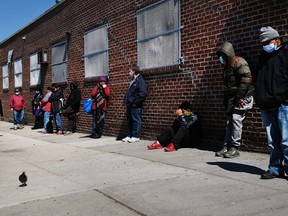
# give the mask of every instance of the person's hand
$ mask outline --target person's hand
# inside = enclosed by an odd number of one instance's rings
[[[239,108],[244,108],[245,103],[243,99],[240,99],[237,103]]]
[[[10,108],[11,111],[13,111],[13,108]]]
[[[177,115],[179,116],[183,115],[183,113],[182,109],[177,109],[176,112]]]
[[[102,87],[105,88],[108,86],[105,84],[103,84]]]

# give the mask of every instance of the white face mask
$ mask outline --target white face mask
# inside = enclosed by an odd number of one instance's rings
[[[272,53],[273,51],[277,50],[277,46],[273,43],[270,44],[265,46],[263,46],[264,51],[268,53]]]
[[[132,80],[134,77],[134,72],[133,71],[129,71],[129,76]]]
[[[15,92],[15,95],[19,95],[19,92]]]
[[[220,64],[225,64],[226,63],[225,60],[221,55],[219,58],[219,61],[222,63]]]

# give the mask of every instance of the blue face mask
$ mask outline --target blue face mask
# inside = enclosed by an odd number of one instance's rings
[[[268,53],[271,53],[276,50],[277,47],[275,47],[277,46],[273,43],[270,44],[265,46],[263,46],[264,51]]]
[[[219,58],[219,61],[222,63],[220,64],[225,64],[226,63],[225,60],[221,55]]]

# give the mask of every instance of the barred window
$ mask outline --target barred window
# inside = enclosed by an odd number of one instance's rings
[[[8,64],[4,64],[6,65],[2,65],[2,79],[3,89],[8,89],[9,87],[9,79],[8,68]]]
[[[84,34],[84,56],[85,74],[85,78],[94,77],[103,75],[107,75],[109,70],[109,59],[108,38],[108,25],[105,25],[98,28],[92,30]]]
[[[19,59],[15,61],[14,64],[14,83],[15,87],[22,87],[22,59]]]
[[[137,48],[138,64],[141,69],[157,68],[159,67],[175,65],[179,64],[180,54],[181,53],[180,48],[180,0],[163,0],[159,2],[137,11]]]
[[[38,62],[38,53],[35,53],[30,56],[30,85],[32,86],[36,85],[40,85],[41,83],[41,66]]]
[[[52,47],[52,83],[54,83],[63,82],[67,80],[67,44],[66,42],[62,42],[62,43],[57,44]]]

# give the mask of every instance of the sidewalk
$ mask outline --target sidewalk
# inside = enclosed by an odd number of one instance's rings
[[[77,133],[68,136],[48,134],[41,134],[39,130],[33,130],[28,126],[21,130],[10,130],[12,123],[0,121],[0,216],[62,216],[66,215],[81,216],[112,216],[116,215],[123,216],[137,215],[174,216],[234,215],[279,216],[287,215],[288,209],[288,181],[284,179],[260,180],[260,174],[267,169],[269,155],[265,154],[242,152],[240,157],[233,159],[226,159],[214,157],[214,152],[210,150],[190,149],[181,149],[175,152],[168,153],[161,150],[147,151],[146,147],[152,141],[142,140],[138,143],[129,144],[118,141],[113,137],[104,137],[100,139],[91,139],[85,134]],[[28,177],[27,187],[19,187],[18,177],[24,170]]]

